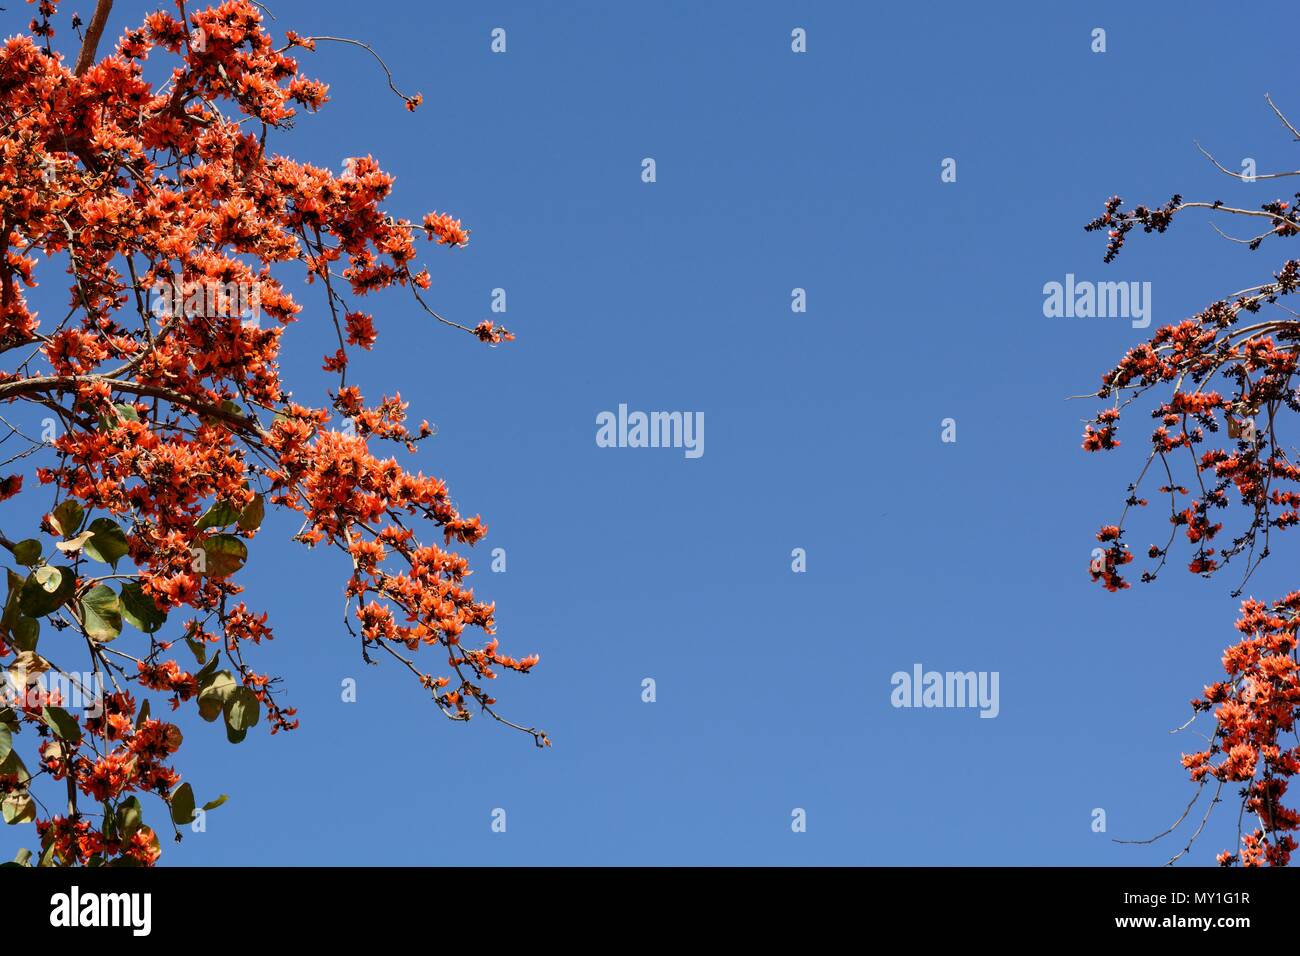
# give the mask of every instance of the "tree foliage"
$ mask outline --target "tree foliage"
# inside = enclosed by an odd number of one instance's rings
[[[50,461],[0,480],[0,499],[31,495],[29,536],[0,541],[11,559],[0,627],[0,665],[7,669],[11,692],[0,712],[0,807],[7,824],[36,824],[40,864],[152,864],[161,852],[145,795],[160,797],[173,828],[190,822],[200,807],[174,763],[183,735],[160,705],[192,707],[236,744],[261,727],[273,733],[298,726],[279,680],[253,668],[257,645],[273,637],[268,617],[242,602],[240,581],[271,509],[298,513],[298,542],[335,547],[351,557],[344,617],[364,659],[391,658],[414,674],[445,716],[459,721],[481,711],[546,743],[546,733],[504,720],[484,685],[504,670],[529,672],[538,657],[511,658],[494,638],[494,608],[468,588],[469,563],[450,546],[476,544],[487,530],[479,517],[461,514],[441,480],[405,468],[376,449],[387,442],[411,452],[433,432],[426,422],[412,429],[400,394],[369,402],[347,379],[349,351],[376,346],[376,322],[357,302],[386,289],[402,289],[425,315],[496,345],[514,336],[487,320],[472,328],[442,318],[424,300],[431,276],[416,265],[418,239],[461,248],[469,234],[452,215],[431,212],[416,223],[384,211],[393,181],[370,155],[351,159],[338,174],[274,151],[296,117],[324,106],[328,87],[299,73],[298,59],[329,38],[270,37],[257,4],[243,0],[149,15],[102,58],[97,51],[112,2],[99,0],[71,64],[54,43],[57,1],[40,0],[28,34],[9,38],[0,49],[0,353],[0,400],[50,418],[51,435],[34,438],[4,418],[9,437],[29,445],[5,463]],[[278,361],[286,327],[298,321],[332,322],[339,346],[322,364],[338,381],[320,407],[294,401],[281,378]],[[28,301],[41,269],[67,269],[67,313],[39,318]],[[75,715],[53,677],[76,681],[79,673],[103,682],[102,708]],[[318,290],[319,304],[306,308],[282,284],[295,274]],[[34,785],[39,777],[62,782],[67,806],[46,806]],[[436,676],[419,666],[421,647],[447,667]],[[422,98],[397,93],[414,110]]]

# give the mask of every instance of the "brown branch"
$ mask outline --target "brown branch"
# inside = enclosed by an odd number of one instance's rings
[[[105,383],[110,389],[148,397],[159,398],[192,413],[220,419],[259,438],[266,435],[257,420],[211,403],[200,400],[168,388],[92,375],[86,376],[55,375],[13,379],[0,383],[0,401],[12,400],[19,397],[36,395],[49,392],[74,393],[80,384]]]
[[[350,38],[330,36],[309,36],[301,39],[305,42],[324,41],[337,42],[361,47],[371,54],[378,62],[385,73],[388,85],[394,93],[409,104],[413,102],[418,103],[421,95],[409,96],[401,92],[395,85],[392,72],[383,59],[370,45],[364,42]]]
[[[1272,100],[1270,95],[1266,93],[1265,98],[1269,106],[1278,118],[1294,136],[1297,141],[1300,141],[1300,132],[1278,108]]]
[[[95,59],[98,45],[104,31],[114,0],[97,0],[96,8],[89,23],[85,37],[74,68],[74,75],[80,76],[91,66]]]

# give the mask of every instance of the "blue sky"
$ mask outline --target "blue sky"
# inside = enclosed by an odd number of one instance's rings
[[[202,799],[223,791],[231,800],[163,858],[169,864],[1159,864],[1183,845],[1116,846],[1163,830],[1192,795],[1177,757],[1197,740],[1172,734],[1234,635],[1236,577],[1204,580],[1179,570],[1115,596],[1087,580],[1094,530],[1116,518],[1142,455],[1140,428],[1111,456],[1086,456],[1078,440],[1096,402],[1069,402],[1146,333],[1119,319],[1045,319],[1043,283],[1077,278],[1151,281],[1155,329],[1272,273],[1286,251],[1231,246],[1190,215],[1163,237],[1134,236],[1117,263],[1103,266],[1104,241],[1081,230],[1110,194],[1161,204],[1172,194],[1250,206],[1287,194],[1274,185],[1234,183],[1195,152],[1196,138],[1234,169],[1248,155],[1264,169],[1293,168],[1295,147],[1265,106],[1265,92],[1300,116],[1292,64],[1260,49],[1292,8],[1262,1],[1244,18],[1207,2],[973,5],[821,3],[391,3],[376,7],[270,0],[278,31],[357,37],[380,50],[402,90],[423,92],[426,105],[408,114],[363,50],[324,43],[303,70],[331,84],[331,105],[300,123],[279,149],[337,170],[345,156],[372,153],[397,180],[392,212],[452,211],[473,231],[468,249],[429,251],[434,306],[469,325],[489,316],[491,289],[505,287],[515,344],[492,350],[434,325],[400,294],[372,301],[381,338],[351,369],[368,396],[395,389],[440,430],[415,458],[491,529],[475,553],[477,594],[496,602],[503,648],[543,658],[530,677],[502,676],[496,689],[504,714],[552,733],[550,751],[485,720],[449,725],[404,671],[364,665],[342,625],[343,556],[294,546],[288,517],[269,518],[243,575],[250,604],[268,609],[277,634],[258,667],[285,676],[302,729],[230,747],[219,727],[189,718],[182,768]],[[1000,715],[891,707],[891,675],[920,661],[927,669],[1000,672]],[[703,411],[707,451],[597,448],[595,415],[625,402],[631,409]],[[331,381],[318,370],[333,335],[320,301],[302,289],[306,311],[286,337],[286,378],[301,399],[318,402]],[[1225,803],[1192,855],[1201,864],[1233,841],[1235,806]],[[1260,598],[1287,592],[1285,540],[1250,584]],[[155,6],[118,2],[111,35]],[[1133,529],[1138,547],[1167,533],[1155,515]],[[32,839],[28,828],[4,828],[0,856]],[[20,3],[3,16],[9,34],[31,15]],[[507,549],[507,573],[488,571],[493,547]],[[489,52],[492,28],[507,30],[507,53]],[[792,28],[806,28],[808,53],[791,53]],[[340,702],[345,677],[359,680],[358,702]],[[791,549],[806,548],[807,573],[791,573]],[[792,288],[807,289],[807,313],[790,311]],[[939,181],[943,158],[957,159],[957,182]],[[1107,52],[1090,52],[1092,28],[1107,30]],[[940,442],[941,420],[956,419],[957,442]],[[791,832],[792,809],[806,809],[807,833]],[[657,182],[641,182],[642,158],[655,158]],[[1107,833],[1091,831],[1092,809],[1106,809]],[[657,702],[641,701],[643,678],[657,681]],[[507,811],[506,833],[490,830],[495,807]]]

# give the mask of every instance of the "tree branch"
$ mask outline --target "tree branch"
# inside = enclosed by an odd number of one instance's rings
[[[220,419],[242,430],[262,437],[265,433],[255,419],[167,388],[97,376],[73,376],[55,375],[13,379],[0,383],[0,401],[12,400],[19,397],[48,392],[75,393],[78,384],[99,383],[106,384],[110,389],[148,397],[160,398],[189,412]]]
[[[85,37],[74,68],[74,75],[80,76],[91,66],[95,59],[99,42],[106,26],[107,20],[112,8],[113,0],[97,0],[96,8],[89,23]]]

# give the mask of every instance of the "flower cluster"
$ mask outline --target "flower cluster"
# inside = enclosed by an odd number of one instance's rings
[[[1240,851],[1220,853],[1219,863],[1286,865],[1297,843],[1292,835],[1300,826],[1300,814],[1282,803],[1291,777],[1300,771],[1300,745],[1290,746],[1285,741],[1287,734],[1292,737],[1300,711],[1300,667],[1295,657],[1300,616],[1300,592],[1291,593],[1271,607],[1255,600],[1244,600],[1237,626],[1243,640],[1224,651],[1223,660],[1226,679],[1207,686],[1201,696],[1191,702],[1195,712],[1213,712],[1217,727],[1206,749],[1183,755],[1183,763],[1196,782],[1210,778],[1222,783],[1241,782],[1244,808],[1259,823],[1251,832],[1239,835]]]

